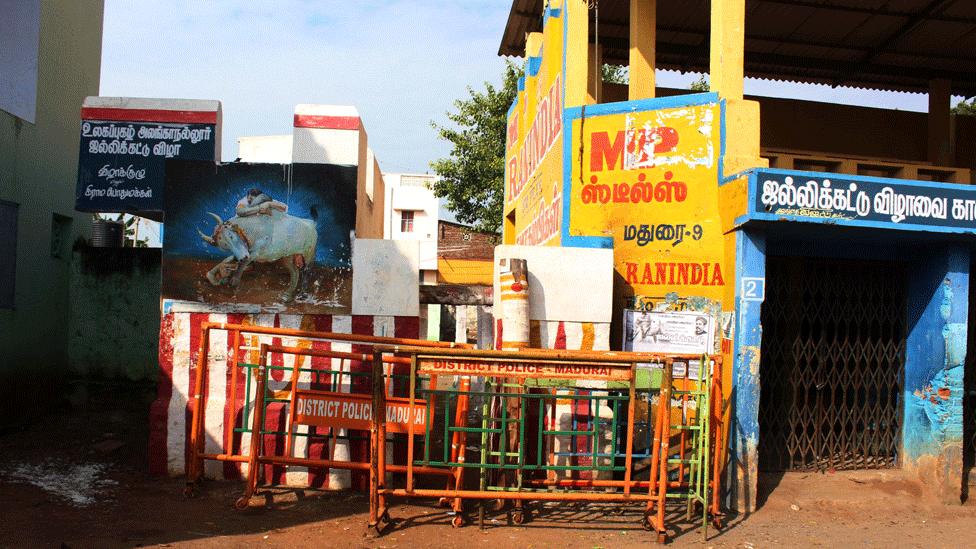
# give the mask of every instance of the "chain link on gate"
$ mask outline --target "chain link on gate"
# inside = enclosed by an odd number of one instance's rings
[[[906,302],[904,267],[890,263],[770,257],[767,266],[767,295],[762,312],[760,431],[760,469],[769,471],[880,468],[894,467],[901,426],[900,399],[905,360]]]

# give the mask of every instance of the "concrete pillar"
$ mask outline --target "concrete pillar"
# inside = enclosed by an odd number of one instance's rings
[[[602,57],[602,46],[595,44],[589,44],[587,55],[587,104],[597,104],[601,101],[603,88],[602,73],[603,58]]]
[[[630,21],[629,79],[628,100],[634,100],[655,97],[656,15],[656,0],[630,0]]]
[[[588,0],[564,0],[566,30],[564,48],[565,48],[564,101],[566,108],[587,104],[588,62]]]
[[[963,438],[964,365],[967,350],[970,251],[966,247],[952,245],[927,250],[914,263],[908,289],[909,315],[906,351],[902,453],[902,466],[907,470],[916,472],[925,485],[934,488],[944,503],[959,504],[961,500],[963,464],[962,456]]]
[[[937,165],[952,165],[954,161],[954,143],[952,138],[950,109],[951,93],[951,82],[946,79],[936,79],[929,82],[928,105],[928,160]]]
[[[502,320],[502,350],[517,350],[529,347],[530,337],[529,292],[527,266],[526,259],[500,259],[500,316]]]
[[[729,432],[730,461],[728,479],[730,498],[729,504],[739,511],[749,513],[755,511],[757,494],[760,387],[760,363],[761,335],[760,312],[765,296],[765,234],[754,230],[741,230],[736,233],[736,279],[735,290],[736,324],[734,329],[733,368],[733,407]]]
[[[743,99],[745,4],[745,0],[712,0],[710,19],[711,28],[710,41],[710,69],[709,74],[711,91],[717,92],[725,99]]]

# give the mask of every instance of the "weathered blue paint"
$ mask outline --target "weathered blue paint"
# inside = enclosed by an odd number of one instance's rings
[[[759,371],[761,338],[760,312],[765,295],[766,245],[764,232],[747,229],[736,232],[736,254],[735,309],[737,313],[734,333],[733,386],[732,395],[733,407],[729,438],[731,459],[730,488],[730,501],[739,511],[750,512],[755,509],[758,468],[758,454],[760,387]]]
[[[961,464],[955,456],[961,452],[963,428],[963,381],[964,361],[967,349],[967,333],[970,251],[960,246],[948,245],[931,249],[916,261],[909,282],[909,330],[907,343],[904,394],[903,447],[903,463],[916,468],[927,455],[936,468],[935,477],[943,485],[940,490],[951,499],[953,491],[957,499],[960,487],[953,484],[961,477]]]

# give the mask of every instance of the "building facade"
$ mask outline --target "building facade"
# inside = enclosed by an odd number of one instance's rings
[[[74,212],[74,189],[79,156],[80,105],[86,96],[98,94],[100,76],[103,6],[102,0],[66,2],[44,0],[14,3],[14,12],[0,16],[0,48],[32,57],[34,64],[26,76],[12,74],[13,65],[0,66],[0,93],[4,94],[0,114],[0,356],[0,418],[0,426],[36,408],[64,382],[68,368],[68,312],[71,306],[69,286],[73,242],[89,234],[90,215]],[[12,105],[31,104],[25,111]]]
[[[418,242],[420,258],[420,281],[425,284],[436,283],[437,279],[439,200],[434,194],[432,188],[436,176],[420,174],[385,173],[383,179],[386,186],[386,209],[384,215],[384,238],[392,240]]]
[[[515,1],[499,53],[525,55],[525,74],[507,120],[504,244],[613,250],[612,342],[626,341],[623,318],[627,311],[694,312],[710,316],[715,352],[724,355],[723,385],[729,404],[727,485],[732,505],[745,512],[755,508],[758,472],[897,467],[913,471],[946,501],[960,501],[965,453],[973,450],[964,436],[965,366],[968,346],[971,249],[976,235],[976,190],[971,186],[976,159],[969,138],[973,120],[949,115],[949,95],[973,95],[976,67],[960,53],[965,42],[939,42],[941,19],[921,9],[907,8],[894,20],[872,19],[871,34],[853,17],[876,17],[858,6],[793,6],[780,13],[761,0],[749,1],[749,25],[745,0],[713,0],[709,8],[636,0],[607,6],[597,15],[585,0]],[[749,98],[742,93],[744,75],[929,93],[928,115],[796,101]],[[711,92],[698,94],[655,88],[655,68],[708,71]],[[829,36],[816,41],[782,33],[782,16],[821,22],[807,30]],[[629,65],[629,85],[606,85],[599,79],[603,62]],[[976,23],[976,14],[964,9],[954,30],[962,41]],[[868,53],[857,57],[843,37],[856,27]],[[817,59],[803,47],[837,48]],[[925,76],[902,65],[925,59]],[[836,69],[843,61],[862,68],[855,74]],[[775,56],[761,44],[779,43]]]

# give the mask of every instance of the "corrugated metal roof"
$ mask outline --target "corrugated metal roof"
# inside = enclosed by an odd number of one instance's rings
[[[747,76],[773,80],[804,82],[925,93],[932,78],[952,79],[954,95],[976,96],[976,0],[746,0],[745,72]],[[663,69],[702,72],[708,71],[709,0],[658,1],[657,67]],[[627,65],[629,38],[629,0],[599,0],[599,41],[603,46],[605,62]],[[544,0],[514,0],[499,50],[499,55],[523,56],[526,33],[540,31]],[[591,26],[591,42],[596,38]]]

